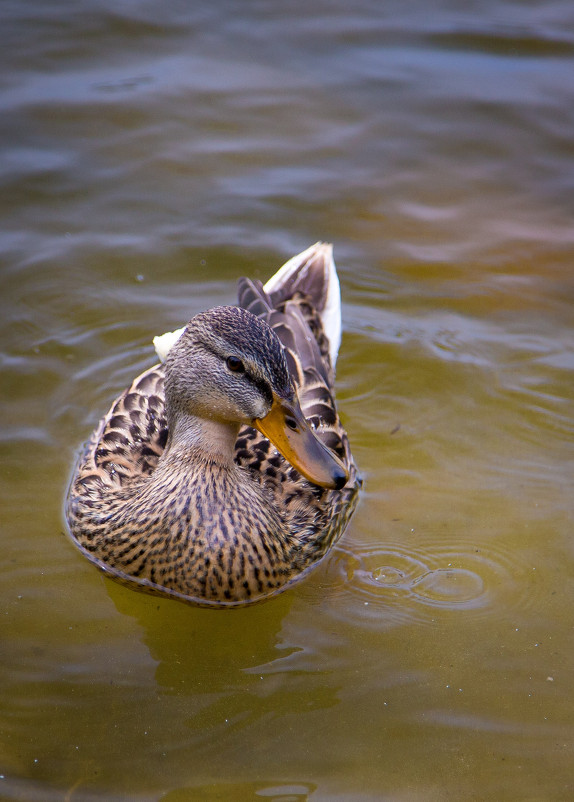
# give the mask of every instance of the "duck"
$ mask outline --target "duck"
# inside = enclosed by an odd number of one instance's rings
[[[132,588],[205,607],[238,607],[269,599],[303,579],[326,555],[342,535],[356,507],[361,480],[334,399],[335,366],[341,339],[340,287],[331,244],[319,242],[289,260],[263,285],[259,280],[239,279],[237,306],[218,306],[195,315],[182,329],[154,338],[160,362],[141,373],[115,400],[81,450],[70,481],[64,506],[68,532],[79,550],[106,575]]]

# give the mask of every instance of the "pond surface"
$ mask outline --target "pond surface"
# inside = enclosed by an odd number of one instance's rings
[[[91,802],[98,800],[341,802],[475,800],[571,800],[574,796],[574,435],[574,7],[571,2],[359,2],[274,3],[228,0],[212,4],[29,0],[0,7],[0,149],[2,397],[1,461],[0,796],[4,800]],[[345,332],[338,367],[338,400],[366,484],[356,515],[335,550],[303,584],[265,604],[237,611],[209,611],[135,593],[104,579],[63,535],[62,500],[77,450],[114,397],[154,359],[151,339],[211,305],[233,302],[239,275],[265,279],[288,258],[321,238],[333,242],[342,285]]]

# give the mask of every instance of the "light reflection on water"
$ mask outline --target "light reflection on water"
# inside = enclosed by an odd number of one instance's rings
[[[570,798],[572,789],[573,717],[572,379],[573,355],[572,166],[574,23],[569,3],[407,6],[375,3],[275,6],[230,0],[208,8],[121,7],[97,0],[72,10],[38,2],[3,7],[0,107],[0,233],[3,420],[0,437],[2,483],[0,797],[10,799],[303,800]],[[150,339],[207,307],[232,301],[239,275],[265,279],[285,259],[320,238],[333,240],[342,283],[346,332],[338,365],[339,405],[367,486],[346,537],[306,583],[265,605],[224,614],[153,599],[109,583],[80,557],[62,534],[61,501],[77,448],[118,391],[153,360]]]

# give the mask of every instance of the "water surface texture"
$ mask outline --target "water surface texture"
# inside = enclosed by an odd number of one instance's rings
[[[0,5],[0,288],[1,366],[0,799],[34,801],[282,802],[440,802],[444,800],[569,800],[574,798],[574,658],[573,407],[574,385],[574,7],[570,0],[506,2],[331,0],[284,3],[230,0],[214,3],[27,0]],[[76,551],[63,532],[62,500],[76,453],[112,400],[138,372],[155,362],[150,340],[209,306],[233,301],[239,275],[265,279],[288,258],[319,239],[333,241],[342,284],[345,333],[338,368],[338,402],[366,483],[358,511],[338,547],[304,583],[269,603],[237,611],[209,611],[135,593],[106,580]]]

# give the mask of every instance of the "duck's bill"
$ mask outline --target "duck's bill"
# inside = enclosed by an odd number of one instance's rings
[[[339,489],[345,485],[349,477],[348,472],[341,461],[321,442],[307,423],[296,398],[292,401],[286,401],[275,396],[270,412],[263,418],[257,419],[252,424],[269,439],[292,466],[311,482],[324,488]]]

